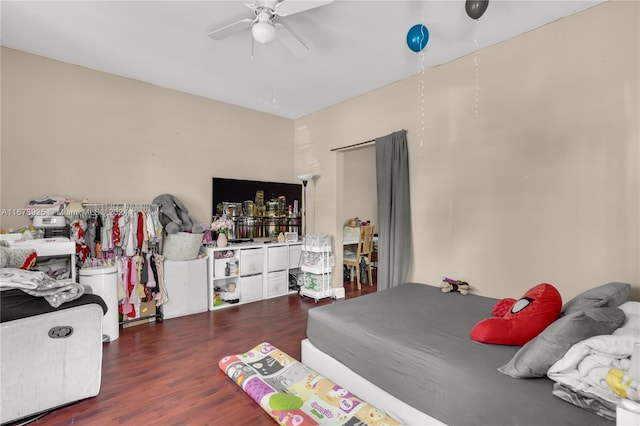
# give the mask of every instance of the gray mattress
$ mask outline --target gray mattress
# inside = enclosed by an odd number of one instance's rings
[[[520,347],[482,344],[469,339],[469,331],[477,322],[491,315],[491,310],[497,299],[453,293],[442,293],[440,288],[416,283],[410,283],[364,296],[311,309],[308,314],[307,336],[312,344],[363,377],[402,401],[439,420],[450,425],[609,425],[614,423],[552,395],[553,383],[550,379],[515,379],[502,374],[496,370],[510,359]]]

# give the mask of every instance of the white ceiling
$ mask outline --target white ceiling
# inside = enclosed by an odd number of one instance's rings
[[[336,0],[330,4],[286,17],[279,20],[310,49],[304,57],[298,59],[277,40],[267,45],[255,44],[253,56],[250,29],[237,33],[221,41],[212,40],[206,35],[217,28],[244,18],[253,17],[253,13],[240,1],[1,1],[1,44],[7,47],[122,76],[291,119],[296,119],[457,58],[586,9],[604,1],[554,0],[549,1],[491,0],[485,13],[476,21],[466,14],[464,0],[434,1],[354,1]],[[421,53],[414,53],[407,47],[406,36],[409,28],[418,23],[426,25],[430,33],[429,43]]]

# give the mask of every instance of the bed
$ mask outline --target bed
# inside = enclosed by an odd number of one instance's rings
[[[509,362],[520,347],[477,343],[469,338],[470,331],[476,323],[488,317],[497,300],[481,296],[444,293],[437,287],[415,283],[408,283],[403,285],[353,299],[308,310],[307,338],[302,343],[302,362],[405,424],[494,425],[600,425],[614,423],[594,413],[564,401],[552,394],[553,381],[547,378],[515,379],[497,370]]]

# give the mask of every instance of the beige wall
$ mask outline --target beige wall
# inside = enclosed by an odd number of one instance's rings
[[[31,199],[45,195],[65,196],[79,200],[86,198],[95,202],[130,202],[147,203],[160,194],[171,193],[186,205],[195,221],[211,221],[212,177],[220,177],[297,183],[293,170],[293,121],[174,91],[2,47],[1,207],[5,209],[23,208]],[[16,228],[31,223],[25,218],[2,214],[0,226]]]
[[[634,299],[640,299],[639,122],[640,2],[611,1],[532,32],[375,91],[295,121],[296,170],[319,174],[315,189],[315,211],[308,213],[315,218],[315,231],[334,234],[340,242],[344,191],[344,155],[329,149],[373,139],[401,129],[408,130],[413,229],[409,280],[438,285],[443,274],[469,281],[479,293],[496,297],[517,297],[539,282],[554,283],[566,299],[589,287],[611,281],[632,282]],[[418,86],[422,77],[424,84],[424,116],[420,115]],[[338,265],[342,256],[340,244],[336,247]],[[337,275],[333,285],[341,285]]]

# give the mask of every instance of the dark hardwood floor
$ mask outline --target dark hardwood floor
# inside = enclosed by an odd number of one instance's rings
[[[121,329],[117,341],[104,343],[101,391],[99,395],[58,409],[31,423],[41,425],[243,425],[263,425],[275,424],[270,417],[218,368],[218,361],[224,356],[244,352],[266,340],[300,361],[300,341],[305,338],[307,311],[317,306],[343,301],[324,298],[317,303],[312,299],[295,295],[290,295],[214,311],[197,314]],[[346,300],[376,291],[375,278],[374,286],[363,285],[361,290],[357,290],[355,283],[345,282]]]

